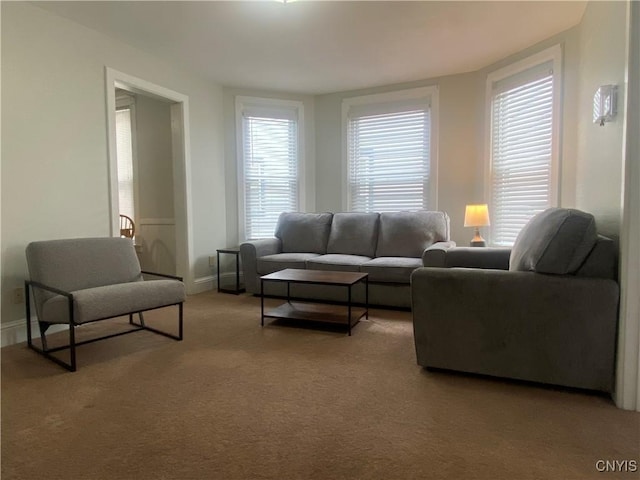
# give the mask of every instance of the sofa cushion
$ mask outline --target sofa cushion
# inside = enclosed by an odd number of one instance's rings
[[[159,307],[177,304],[185,300],[185,288],[183,282],[172,280],[150,280],[125,283],[91,288],[71,292],[74,297],[74,322],[78,324],[100,319],[108,318]],[[68,298],[58,294],[45,302],[42,309],[42,320],[50,323],[69,323]]]
[[[279,218],[276,229],[275,236],[282,241],[282,253],[315,253],[322,254],[326,253],[327,243],[329,236],[333,214],[329,213],[322,213],[320,214],[312,213],[283,212]]]
[[[268,255],[257,258],[257,274],[264,275],[288,268],[292,268],[305,269],[307,260],[321,255],[313,253],[280,253],[278,254]]]
[[[449,240],[449,218],[446,213],[433,211],[418,211],[414,212],[404,212],[380,213],[379,233],[375,257],[412,257],[421,258],[425,249],[436,242]]]
[[[306,265],[308,269],[357,272],[360,271],[359,267],[366,262],[370,261],[371,257],[355,255],[331,254],[327,254],[307,260]]]
[[[330,234],[327,247],[327,253],[357,255],[369,257],[374,257],[375,253],[378,235],[378,227],[379,213],[336,213],[333,217]]]
[[[377,282],[409,284],[411,273],[417,268],[422,267],[422,258],[394,257],[378,257],[367,262],[361,265],[360,272],[369,274],[369,281]]]
[[[575,273],[580,267],[597,241],[597,234],[594,215],[574,209],[560,208],[550,208],[532,217],[518,235],[511,253],[509,269],[515,271],[534,271],[539,273],[558,274],[566,274]]]

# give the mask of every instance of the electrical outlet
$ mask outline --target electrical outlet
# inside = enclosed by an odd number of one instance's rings
[[[12,296],[12,303],[15,304],[20,304],[24,303],[24,292],[23,288],[16,288],[12,290],[11,298]]]
[[[212,267],[216,267],[217,261],[217,257],[215,256],[209,256],[209,266]]]

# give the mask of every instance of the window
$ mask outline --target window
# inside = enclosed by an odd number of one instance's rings
[[[489,76],[488,84],[490,104],[490,122],[489,183],[491,219],[490,242],[495,245],[512,246],[519,232],[532,216],[557,203],[557,139],[559,83],[560,51],[558,47]]]
[[[431,87],[348,99],[343,102],[343,116],[346,123],[346,189],[347,211],[381,212],[435,208],[435,163],[433,159],[433,115],[436,93],[436,89]]]
[[[302,209],[301,200],[302,196],[300,180],[301,170],[300,138],[299,134],[302,116],[302,103],[239,97],[237,101],[237,109],[240,122],[239,169],[239,203],[241,214],[240,236],[248,240],[273,236],[280,213],[287,211],[298,211]]]
[[[119,213],[128,216],[133,219],[135,218],[135,196],[133,150],[132,119],[132,109],[129,107],[116,110],[116,145],[118,185]]]

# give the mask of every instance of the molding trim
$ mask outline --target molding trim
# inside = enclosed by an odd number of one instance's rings
[[[627,81],[625,86],[626,110],[624,121],[624,139],[623,154],[625,158],[624,165],[623,207],[620,237],[620,282],[621,290],[615,397],[616,405],[622,409],[640,411],[640,301],[637,294],[640,284],[640,274],[637,267],[640,263],[640,247],[638,243],[638,237],[640,233],[640,194],[637,189],[640,184],[640,142],[637,134],[640,123],[639,107],[640,103],[640,75],[638,74],[640,65],[640,3],[631,1],[627,5]]]
[[[216,276],[212,275],[201,277],[195,279],[192,294],[202,293],[209,290],[214,290],[216,283]]]
[[[211,290],[217,290],[217,275],[210,275],[195,279],[194,284],[195,288],[192,294],[196,294]],[[228,272],[220,274],[220,278],[226,281],[235,281],[236,272]],[[240,282],[243,283],[243,275],[241,271],[240,276]]]
[[[109,173],[109,201],[111,220],[111,235],[118,233],[118,206],[117,173],[115,126],[115,88],[172,101],[171,108],[173,169],[174,169],[174,202],[176,230],[176,273],[184,278],[187,293],[193,293],[194,286],[193,269],[193,220],[192,216],[191,159],[189,97],[183,94],[105,66],[105,78],[107,126],[107,149]]]
[[[140,226],[145,225],[175,225],[175,219],[173,218],[142,218],[137,221]]]
[[[24,318],[18,320],[1,324],[0,330],[1,347],[12,345],[19,343],[26,342],[27,338],[26,327],[26,322]],[[59,325],[51,325],[47,331],[47,335],[61,331],[68,330],[68,325],[61,324]],[[32,317],[31,324],[32,332],[35,336],[39,336],[39,327],[36,317]]]

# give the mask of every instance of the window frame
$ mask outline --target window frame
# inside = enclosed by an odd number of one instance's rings
[[[298,166],[297,170],[298,196],[296,200],[298,211],[305,211],[306,188],[304,131],[304,105],[301,101],[245,96],[236,96],[235,103],[236,129],[236,155],[238,195],[238,237],[240,242],[256,239],[247,239],[245,226],[246,222],[245,187],[244,162],[244,141],[243,112],[248,109],[256,108],[267,112],[272,111],[276,116],[278,112],[285,111],[289,112],[293,110],[297,117],[297,158]]]
[[[401,90],[384,93],[359,96],[342,99],[342,123],[341,127],[342,139],[342,207],[344,211],[351,212],[350,195],[351,186],[349,179],[349,165],[348,146],[349,112],[352,107],[374,105],[412,100],[419,101],[423,99],[428,100],[430,111],[430,125],[429,176],[428,180],[429,196],[426,200],[429,210],[437,210],[438,200],[438,144],[439,122],[439,89],[437,85]]]
[[[488,204],[490,218],[493,211],[492,198],[492,162],[493,140],[493,84],[548,62],[552,63],[553,90],[552,111],[552,132],[549,207],[555,207],[560,205],[560,180],[562,116],[563,81],[562,68],[562,46],[558,44],[491,72],[487,75],[485,95],[485,131],[484,174],[483,191],[484,203]],[[486,233],[487,245],[505,247],[505,245],[496,245],[493,236],[493,227],[489,227]]]
[[[132,164],[133,176],[133,191],[134,223],[138,224],[139,217],[139,201],[140,197],[139,190],[139,170],[137,150],[137,134],[136,101],[135,96],[123,93],[121,93],[116,95],[116,111],[121,110],[129,109],[130,113],[131,131]],[[120,207],[118,201],[118,216],[120,212]]]

